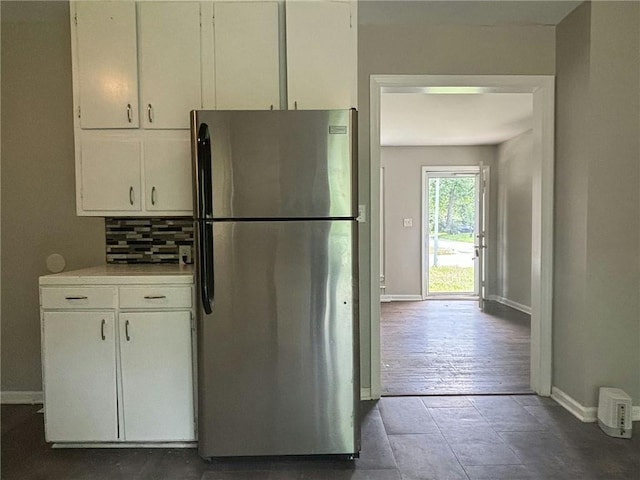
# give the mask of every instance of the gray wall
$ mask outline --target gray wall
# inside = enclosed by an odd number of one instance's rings
[[[640,175],[640,147],[637,136],[640,130],[639,47],[640,4],[634,2],[599,2],[583,4],[558,26],[556,160],[556,189],[554,311],[554,384],[585,406],[596,406],[598,386],[615,386],[628,391],[637,406],[640,400],[640,311],[638,302],[640,286],[640,198],[638,186]]]
[[[531,307],[531,261],[533,151],[533,135],[530,130],[501,144],[497,147],[497,171],[498,175],[497,212],[497,295],[526,307]]]
[[[477,166],[482,162],[487,166],[493,166],[497,148],[493,146],[432,146],[414,147],[382,147],[381,152],[381,165],[384,169],[385,183],[384,207],[385,217],[385,295],[421,295],[421,206],[422,166]],[[490,273],[495,272],[495,221],[490,221],[496,217],[495,210],[489,213],[490,224],[488,256],[487,261]],[[413,217],[413,227],[405,228],[402,221],[407,217]],[[494,201],[490,202],[490,206],[495,206],[495,185],[493,175],[490,193],[494,194]],[[489,286],[489,294],[496,292]]]
[[[370,74],[447,74],[491,75],[526,74],[546,75],[555,74],[555,26],[484,26],[404,24],[400,22],[387,24],[385,2],[364,1],[359,3],[359,15],[361,19],[376,19],[367,23],[358,21],[358,99],[359,121],[359,188],[360,202],[370,206],[369,95]],[[360,231],[360,244],[361,278],[366,286],[361,289],[361,368],[363,373],[362,386],[367,387],[371,384],[368,375],[370,368],[370,297],[368,288],[370,257],[370,223],[366,223]],[[411,12],[411,2],[394,1],[393,10],[407,9]]]
[[[38,277],[47,273],[45,260],[50,253],[61,253],[67,260],[67,270],[104,263],[104,220],[100,218],[79,218],[75,216],[75,197],[69,9],[67,2],[2,2],[1,51],[1,120],[2,124],[1,233],[1,311],[2,391],[41,391]]]

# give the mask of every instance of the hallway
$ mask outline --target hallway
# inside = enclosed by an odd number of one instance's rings
[[[529,386],[530,348],[530,316],[507,306],[494,302],[487,302],[486,312],[479,311],[476,301],[454,300],[430,300],[419,302],[395,302],[381,304],[381,360],[382,394],[386,396],[401,395],[467,395],[531,393]]]

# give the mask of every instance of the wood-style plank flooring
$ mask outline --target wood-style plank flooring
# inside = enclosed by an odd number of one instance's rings
[[[420,302],[395,302],[382,304],[381,334],[382,389],[383,395],[410,395],[505,394],[531,393],[529,386],[530,352],[530,316],[496,302],[487,302],[486,312],[479,311],[476,301],[452,300],[428,300]]]

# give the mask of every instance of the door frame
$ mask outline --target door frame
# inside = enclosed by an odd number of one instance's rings
[[[371,75],[370,82],[370,261],[370,392],[373,399],[381,397],[380,350],[380,231],[380,118],[381,95],[385,90],[399,87],[429,93],[429,88],[462,88],[468,93],[470,88],[478,93],[531,93],[533,97],[533,116],[534,166],[532,192],[532,251],[531,294],[531,354],[530,377],[531,389],[539,395],[548,397],[551,393],[552,377],[553,216],[554,172],[554,132],[555,76],[551,75]]]
[[[435,297],[432,295],[428,295],[428,251],[425,247],[425,240],[428,236],[428,223],[429,217],[428,200],[428,188],[427,177],[431,174],[466,174],[476,177],[476,199],[474,200],[476,211],[476,224],[473,229],[478,230],[479,201],[477,196],[480,194],[481,182],[481,174],[482,170],[487,170],[489,166],[473,165],[467,166],[422,166],[421,171],[422,175],[421,202],[421,263],[422,267],[421,284],[421,294],[423,300]],[[473,298],[479,295],[481,287],[478,275],[477,264],[474,268],[474,292],[461,294],[443,294],[462,298],[466,297]],[[383,247],[381,244],[381,251]]]

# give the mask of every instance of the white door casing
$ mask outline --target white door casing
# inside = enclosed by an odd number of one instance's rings
[[[370,271],[371,318],[370,333],[370,384],[371,398],[379,398],[381,394],[380,367],[380,300],[379,283],[373,280],[379,278],[380,266],[379,212],[380,206],[379,176],[380,162],[380,113],[381,95],[385,88],[474,87],[481,93],[533,93],[534,172],[533,181],[531,304],[531,387],[538,395],[549,396],[551,392],[552,366],[553,215],[554,149],[554,99],[555,77],[548,75],[488,75],[484,76],[460,75],[372,75],[370,79],[370,216],[371,220]]]

